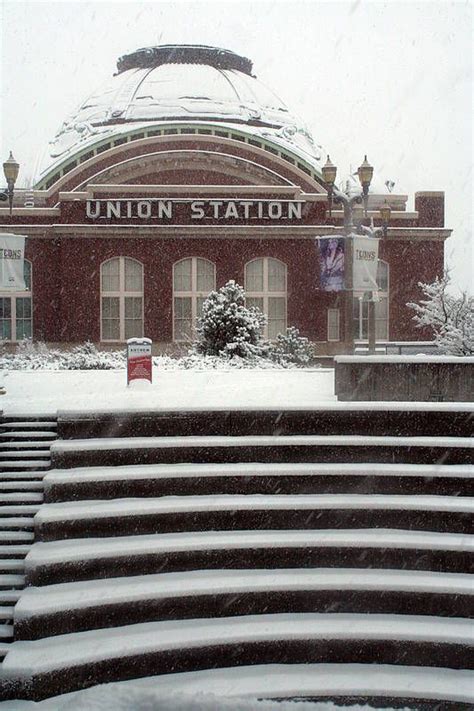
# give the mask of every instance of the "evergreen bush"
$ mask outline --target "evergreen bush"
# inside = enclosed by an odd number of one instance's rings
[[[299,329],[295,327],[288,327],[285,334],[278,334],[275,342],[271,348],[269,354],[272,359],[282,365],[289,365],[291,364],[304,366],[311,362],[315,356],[315,348],[307,338],[300,335]]]
[[[246,359],[265,356],[267,348],[261,336],[266,323],[266,318],[260,310],[254,307],[246,307],[244,289],[231,279],[227,284],[217,291],[212,291],[203,304],[202,315],[198,321],[197,332],[198,337],[195,347],[196,352],[208,356],[221,356],[229,358],[238,357]]]

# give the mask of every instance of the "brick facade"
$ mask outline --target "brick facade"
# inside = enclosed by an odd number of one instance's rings
[[[129,256],[144,264],[144,333],[158,343],[172,342],[172,264],[185,257],[202,257],[215,263],[217,288],[231,278],[243,284],[245,263],[257,257],[273,257],[287,264],[287,323],[298,327],[311,340],[324,343],[327,338],[327,308],[340,308],[343,334],[343,293],[326,293],[319,289],[319,263],[315,239],[318,235],[342,233],[342,215],[336,212],[329,219],[324,188],[321,182],[304,175],[302,171],[256,147],[213,136],[208,138],[144,139],[105,151],[62,176],[52,187],[35,193],[35,208],[17,208],[22,195],[17,195],[17,206],[11,219],[6,209],[0,209],[0,230],[28,235],[26,255],[33,263],[33,338],[50,342],[100,341],[100,269],[102,262],[115,256]],[[442,193],[416,193],[414,213],[405,213],[403,199],[393,211],[387,237],[381,243],[379,256],[390,266],[389,340],[422,340],[430,337],[414,327],[406,302],[419,299],[418,281],[431,281],[443,271],[444,242],[450,231],[444,229],[444,197]],[[129,197],[142,198],[302,200],[302,219],[291,224],[282,220],[207,220],[203,225],[185,219],[182,207],[176,206],[175,218],[167,223],[150,220],[90,220],[85,213],[86,199],[120,199]],[[173,170],[166,164],[169,151],[178,151]],[[328,351],[337,352],[343,344],[327,344]],[[203,156],[208,168],[202,168]],[[193,161],[201,167],[193,170]]]

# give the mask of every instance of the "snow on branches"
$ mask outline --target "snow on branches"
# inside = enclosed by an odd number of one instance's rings
[[[262,335],[266,322],[266,318],[260,310],[254,307],[246,307],[244,289],[234,281],[230,280],[218,291],[212,291],[203,304],[202,315],[198,322],[196,351],[204,355],[247,358],[263,356],[265,348]]]
[[[435,343],[443,353],[459,356],[474,355],[474,297],[462,292],[458,298],[447,291],[451,280],[447,272],[442,279],[437,278],[432,284],[418,283],[425,298],[418,303],[410,303],[406,305],[415,311],[414,319],[418,327],[430,327],[433,331]]]

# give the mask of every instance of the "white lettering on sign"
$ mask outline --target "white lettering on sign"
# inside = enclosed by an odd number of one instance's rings
[[[91,220],[151,220],[172,221],[175,217],[184,222],[194,220],[233,221],[271,220],[297,221],[302,219],[302,213],[303,201],[281,200],[245,200],[222,199],[198,200],[177,198],[179,199],[129,199],[107,200],[86,200],[86,217]]]

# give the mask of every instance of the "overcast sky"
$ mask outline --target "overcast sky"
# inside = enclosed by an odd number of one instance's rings
[[[359,165],[365,152],[382,180],[391,179],[396,183],[394,192],[409,193],[411,207],[415,190],[446,190],[446,225],[455,231],[446,245],[447,260],[460,287],[473,289],[472,200],[473,137],[472,82],[472,2],[419,2],[355,0],[351,2],[236,0],[232,2],[199,0],[166,2],[37,1],[3,0],[1,7],[2,74],[0,154],[3,161],[11,149],[21,165],[21,185],[30,180],[38,152],[52,137],[60,123],[89,93],[113,74],[118,56],[139,47],[169,43],[197,43],[224,47],[253,59],[255,76],[274,90],[296,114],[304,118],[315,140],[327,149],[341,176]]]

